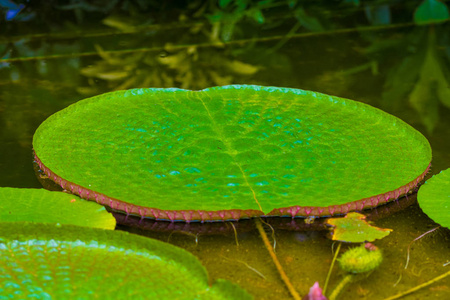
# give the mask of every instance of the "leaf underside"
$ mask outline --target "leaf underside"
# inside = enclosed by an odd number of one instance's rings
[[[377,109],[355,101],[297,89],[238,85],[211,88],[200,91],[173,89],[138,89],[108,93],[81,101],[51,116],[36,131],[33,142],[37,162],[45,173],[64,188],[87,198],[127,213],[159,219],[204,221],[234,219],[268,214],[286,216],[331,215],[375,206],[396,198],[414,188],[427,172],[431,159],[431,151],[428,141],[418,132],[402,121]]]
[[[133,298],[146,299],[252,299],[245,291],[225,280],[219,280],[210,287],[205,269],[192,254],[180,248],[158,241],[118,231],[112,231],[67,225],[58,226],[54,224],[10,223],[0,222],[0,294],[16,299],[34,298],[45,299],[88,299],[92,298],[107,299],[129,299]]]

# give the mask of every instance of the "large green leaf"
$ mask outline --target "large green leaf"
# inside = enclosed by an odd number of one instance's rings
[[[437,223],[444,227],[450,228],[450,168],[432,177],[431,179],[427,180],[425,184],[421,186],[417,196],[420,206],[427,215]]]
[[[109,93],[81,101],[53,115],[42,124],[35,133],[33,144],[37,161],[43,171],[63,188],[121,211],[141,216],[174,220],[213,220],[236,219],[266,214],[287,216],[330,215],[376,206],[399,197],[415,187],[427,171],[431,160],[431,151],[428,141],[418,132],[397,118],[367,105],[350,100],[297,89],[237,85],[211,88],[200,91],[173,89],[138,89]]]
[[[82,199],[74,195],[60,192],[52,192],[42,189],[8,188],[0,187],[0,222],[17,222],[24,221],[46,223],[54,223],[75,225],[108,229],[114,229],[116,224],[115,218],[102,206]]]
[[[0,295],[16,299],[179,299],[251,299],[245,291],[227,281],[221,280],[210,286],[205,268],[200,263],[193,255],[186,251],[166,243],[118,231],[112,231],[66,225],[57,226],[53,224],[7,223],[1,222],[0,227]]]

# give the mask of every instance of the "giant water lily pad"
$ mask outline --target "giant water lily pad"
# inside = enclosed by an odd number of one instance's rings
[[[444,227],[450,228],[450,168],[432,177],[431,179],[427,180],[425,184],[421,186],[417,196],[421,209],[432,219],[437,223]]]
[[[374,207],[404,195],[417,186],[428,170],[431,159],[431,150],[428,142],[421,134],[399,119],[372,107],[355,101],[297,89],[239,85],[192,91],[176,89],[138,89],[108,93],[81,101],[51,116],[36,131],[33,142],[36,160],[42,170],[53,180],[67,190],[128,214],[167,220],[197,220],[206,221],[236,219],[264,215],[289,216],[327,216]]]
[[[192,254],[180,248],[158,241],[122,232],[80,227],[68,225],[42,224],[19,223],[0,223],[0,295],[16,299],[185,299],[250,299],[251,297],[242,289],[225,280],[219,280],[210,286],[206,270]]]
[[[105,207],[82,199],[74,195],[60,192],[53,192],[42,189],[8,188],[4,187],[0,187],[0,222],[20,222],[24,221],[46,223],[57,223],[108,229],[114,229],[116,224],[116,220],[110,213],[106,211]]]

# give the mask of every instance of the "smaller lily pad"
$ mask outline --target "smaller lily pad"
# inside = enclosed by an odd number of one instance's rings
[[[444,227],[450,228],[450,169],[447,169],[434,176],[425,183],[419,190],[417,198],[420,206],[424,213],[425,213],[437,223]]]
[[[329,218],[326,223],[334,227],[332,236],[332,240],[356,243],[369,242],[386,237],[393,229],[387,229],[379,228],[369,224],[369,222],[365,221],[365,216],[359,213],[352,212],[341,218]]]
[[[0,222],[19,222],[24,221],[40,223],[53,223],[66,224],[107,229],[114,229],[116,224],[115,218],[105,209],[105,207],[93,202],[89,202],[74,195],[61,192],[53,192],[42,189],[8,188],[2,187],[0,190]]]
[[[163,242],[120,231],[115,231],[67,225],[41,224],[22,222],[8,223],[0,221],[0,295],[13,299],[172,299],[252,299],[246,291],[228,281],[220,280],[210,284],[206,270],[195,256],[185,250]]]

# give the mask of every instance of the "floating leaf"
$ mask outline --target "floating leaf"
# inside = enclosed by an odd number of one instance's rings
[[[445,4],[437,0],[424,0],[416,10],[414,14],[414,22],[419,25],[424,25],[444,22],[448,20],[450,16],[449,15],[449,10]]]
[[[109,93],[81,101],[51,116],[36,131],[33,143],[37,162],[46,175],[67,190],[120,211],[139,216],[170,220],[195,220],[208,221],[246,218],[268,214],[282,216],[326,216],[373,207],[397,198],[417,186],[427,172],[431,159],[431,149],[427,140],[418,132],[400,120],[373,107],[354,101],[296,89],[237,85],[211,88],[200,91],[173,89],[138,89]]]
[[[432,177],[431,179],[427,180],[425,184],[421,186],[417,196],[421,209],[432,219],[437,223],[444,227],[450,228],[450,168]]]
[[[371,225],[365,220],[365,216],[359,213],[352,212],[341,218],[332,218],[327,220],[326,222],[334,227],[332,237],[333,240],[356,243],[369,242],[386,237],[390,233],[391,229],[384,229],[376,227]]]
[[[86,201],[74,195],[60,192],[51,192],[43,189],[7,188],[2,187],[0,190],[0,222],[17,222],[24,221],[46,223],[54,223],[75,225],[108,229],[114,229],[116,224],[115,218],[102,206],[94,203]]]
[[[182,249],[163,242],[118,231],[111,231],[66,225],[58,226],[51,224],[33,224],[21,223],[0,223],[0,295],[14,298],[65,299],[89,299],[93,297],[102,299],[252,299],[245,291],[227,281],[219,280],[210,286],[206,270],[193,255]]]

